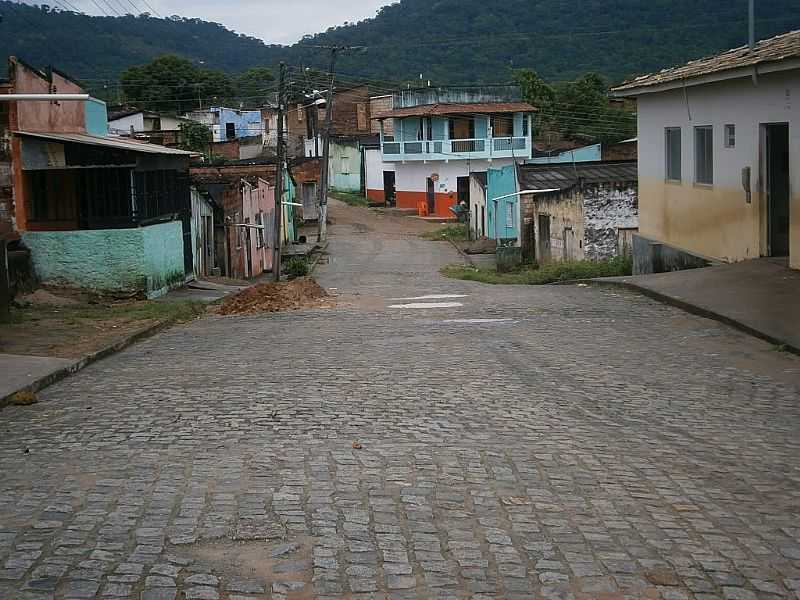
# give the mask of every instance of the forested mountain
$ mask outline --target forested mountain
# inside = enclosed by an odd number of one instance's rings
[[[271,66],[282,59],[293,65],[326,66],[326,51],[311,46],[334,44],[368,46],[367,52],[343,53],[340,65],[343,74],[394,81],[423,77],[438,83],[498,82],[511,80],[514,68],[532,68],[549,81],[569,80],[592,70],[614,81],[745,43],[747,38],[747,0],[506,0],[491,3],[484,0],[404,0],[381,9],[375,18],[338,27],[306,38],[293,46],[277,46],[235,33],[218,24],[190,18],[155,18],[147,16],[93,17],[0,0],[0,57],[13,53],[37,65],[53,64],[81,79],[115,79],[128,66],[145,63],[157,56],[171,52],[209,67],[239,72],[254,66]],[[800,27],[798,0],[757,0],[757,33],[760,38]],[[269,3],[265,3],[264,18],[269,19]]]

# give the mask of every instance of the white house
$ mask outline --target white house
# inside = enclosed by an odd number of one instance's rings
[[[368,167],[367,196],[375,201],[386,196],[388,190],[395,190],[396,207],[417,210],[437,217],[452,217],[451,208],[463,201],[472,209],[470,198],[470,173],[503,168],[532,157],[532,115],[536,108],[519,100],[519,89],[514,86],[484,86],[469,88],[426,88],[406,90],[394,94],[390,110],[372,116],[380,123],[382,168],[380,176],[369,176],[378,169]]]
[[[614,89],[617,96],[638,98],[640,231],[634,245],[636,272],[665,271],[704,258],[730,262],[767,256],[788,258],[791,267],[800,269],[800,30],[759,42],[753,49],[745,46],[630,81]]]

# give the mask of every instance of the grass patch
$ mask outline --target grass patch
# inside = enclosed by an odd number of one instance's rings
[[[622,257],[616,257],[606,261],[572,261],[548,264],[541,267],[534,265],[524,265],[520,268],[511,272],[499,273],[494,269],[484,269],[459,265],[452,265],[444,267],[440,272],[446,277],[491,284],[541,285],[570,280],[632,275],[632,259]]]
[[[57,306],[41,305],[12,309],[12,323],[22,323],[56,319],[71,325],[79,325],[84,322],[113,321],[161,321],[172,320],[181,322],[190,320],[205,312],[205,304],[201,302],[183,300],[158,302],[152,301],[144,301],[114,304],[97,304]]]
[[[469,231],[466,224],[455,224],[451,225],[448,225],[439,229],[421,234],[422,238],[433,241],[465,241],[469,240]]]
[[[367,198],[362,195],[357,193],[343,192],[331,190],[328,195],[330,197],[343,202],[351,206],[366,207],[369,205]]]

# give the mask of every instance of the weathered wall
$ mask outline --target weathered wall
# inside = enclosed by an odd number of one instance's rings
[[[790,209],[790,262],[793,267],[800,268],[800,116],[800,77],[796,71],[760,74],[756,86],[749,77],[642,96],[638,99],[640,215],[642,235],[699,254],[729,262],[758,257],[767,253],[767,205],[764,178],[761,174],[760,125],[764,123],[789,123],[791,187],[793,194]],[[695,184],[694,126],[713,125],[714,175],[713,186]],[[681,163],[682,178],[680,182],[665,181],[665,127],[681,127],[682,143]],[[741,180],[743,167],[751,167],[752,203],[747,203]],[[725,148],[723,136],[726,123],[736,125],[736,144],[734,148]]]
[[[181,223],[177,220],[169,223],[165,223],[138,229],[141,234],[145,273],[147,280],[147,290],[150,297],[163,295],[170,289],[179,287],[185,282],[184,263],[183,232]]]
[[[600,184],[583,187],[583,199],[585,224],[584,251],[586,257],[593,260],[604,260],[617,255],[619,246],[619,229],[634,229],[639,227],[638,210],[638,186],[632,183],[625,185]]]
[[[370,106],[370,114],[371,118],[381,114],[392,110],[393,106],[393,99],[391,95],[384,95],[371,97],[369,102]],[[384,135],[389,136],[394,136],[393,123],[391,119],[384,120]],[[380,122],[375,119],[371,119],[370,131],[376,134],[380,133]]]
[[[533,221],[536,225],[537,248],[541,250],[543,242],[549,246],[549,258],[541,251],[537,253],[537,259],[541,264],[551,261],[556,262],[564,260],[582,260],[585,256],[584,240],[585,232],[585,223],[582,198],[577,187],[560,193],[542,194],[536,196],[534,202]],[[548,240],[540,240],[540,232],[538,228],[540,214],[550,216],[550,235]]]
[[[358,141],[348,141],[332,139],[330,145],[329,173],[330,179],[330,187],[335,190],[346,192],[357,193],[362,190],[361,179],[361,153]]]
[[[471,213],[469,226],[474,239],[478,239],[486,236],[486,189],[474,174],[470,178],[470,209]]]
[[[9,103],[0,103],[0,239],[3,239],[11,234],[14,229],[14,215],[11,154],[11,138],[9,122]],[[9,87],[0,85],[0,94],[9,92]]]
[[[17,128],[24,131],[77,132],[85,132],[86,120],[84,102],[15,102],[17,113]],[[85,93],[81,87],[57,73],[52,72],[52,82],[47,80],[42,74],[11,58],[10,63],[10,77],[15,93]]]
[[[76,286],[102,290],[123,291],[142,291],[153,297],[161,294],[171,287],[178,287],[183,281],[183,242],[182,227],[179,220],[141,228],[131,229],[55,232],[27,232],[22,234],[24,244],[30,249],[35,270],[39,279],[45,282],[58,282]]]

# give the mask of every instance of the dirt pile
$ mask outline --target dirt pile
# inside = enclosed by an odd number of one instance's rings
[[[309,307],[316,307],[321,306],[328,295],[311,277],[304,277],[285,282],[260,284],[246,289],[224,300],[218,312],[222,315],[249,315],[268,312],[286,311]]]

